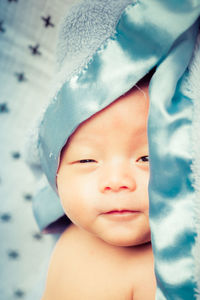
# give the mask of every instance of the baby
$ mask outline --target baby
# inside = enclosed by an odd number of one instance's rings
[[[148,212],[149,205],[148,197],[149,164],[148,151],[147,128],[148,107],[149,103],[148,96],[148,82],[143,82],[105,108],[82,123],[70,137],[62,151],[57,177],[57,188],[65,213],[73,223],[62,233],[54,250],[51,260],[48,273],[46,287],[42,300],[94,300],[150,300],[155,298],[156,283],[154,273]]]

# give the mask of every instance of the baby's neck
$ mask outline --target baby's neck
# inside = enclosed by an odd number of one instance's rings
[[[118,256],[123,256],[127,257],[128,256],[132,257],[136,255],[142,255],[150,253],[152,253],[152,249],[151,242],[144,243],[139,245],[131,246],[119,246],[113,245],[108,243],[96,236],[90,233],[85,230],[80,228],[73,224],[70,225],[70,230],[72,230],[83,238],[88,245],[94,245],[97,250],[98,248],[100,252],[102,252]]]

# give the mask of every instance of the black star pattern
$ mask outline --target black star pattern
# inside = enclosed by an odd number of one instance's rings
[[[35,47],[31,46],[29,46],[29,50],[30,48],[32,52],[32,55],[41,55],[41,52],[38,51],[39,45],[38,43]]]
[[[6,103],[0,103],[0,113],[8,113],[9,111],[9,110]]]
[[[34,235],[33,233],[33,238],[37,240],[40,240],[44,237],[39,233],[35,233]]]
[[[6,31],[4,27],[3,26],[3,21],[0,21],[0,32],[4,33]]]
[[[9,222],[11,219],[11,215],[7,213],[5,213],[1,215],[0,218],[3,222]]]
[[[30,194],[26,194],[25,193],[24,198],[26,201],[31,201],[32,199],[32,195]]]
[[[13,151],[12,156],[14,159],[19,159],[20,157],[20,153],[18,152],[14,152]]]
[[[9,250],[8,253],[9,258],[15,260],[19,258],[19,253],[17,251],[13,250]]]
[[[44,18],[46,17],[41,17],[41,18],[44,22],[44,26],[47,27],[52,26],[50,27],[54,27],[54,25],[55,24],[51,23],[50,19],[51,21],[51,16],[47,16],[49,17]]]
[[[27,80],[24,73],[15,73],[15,75],[16,75],[19,82],[22,82]]]
[[[20,289],[19,289],[14,292],[14,296],[18,298],[23,298],[25,294],[24,291],[23,291]]]

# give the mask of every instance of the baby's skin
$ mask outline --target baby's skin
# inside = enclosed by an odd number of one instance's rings
[[[155,280],[148,213],[149,209],[148,191],[149,171],[147,128],[148,108],[149,104],[148,95],[148,84],[144,84],[134,88],[107,107],[82,123],[72,135],[62,151],[57,177],[57,185],[59,196],[65,212],[72,222],[59,239],[52,255],[47,278],[46,288],[42,300],[133,300],[155,300],[156,281]]]

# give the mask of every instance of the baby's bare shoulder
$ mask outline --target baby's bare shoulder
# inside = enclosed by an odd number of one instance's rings
[[[68,294],[70,291],[70,280],[73,276],[74,270],[74,266],[76,265],[78,248],[80,247],[79,239],[76,238],[76,231],[74,225],[72,224],[64,231],[57,242],[52,254],[51,257],[48,269],[46,284],[45,291],[42,300],[64,299],[62,297],[64,287],[68,288]]]
[[[116,256],[112,249],[108,251],[104,249],[100,249],[98,245],[89,243],[83,232],[79,230],[73,225],[72,225],[63,233],[57,243],[52,255],[49,267],[45,292],[42,300],[50,300],[57,299],[61,300],[68,299],[72,300],[76,299],[80,299],[80,295],[84,295],[83,299],[110,300],[132,300],[134,291],[136,286],[136,293],[137,299],[134,294],[134,300],[140,299],[141,300],[148,296],[151,289],[151,277],[149,274],[149,279],[145,277],[148,271],[140,268],[137,262],[139,258],[133,255],[133,260],[130,256],[122,255]],[[148,295],[144,294],[144,289],[148,289]],[[149,263],[147,270],[151,268]],[[144,262],[146,265],[147,261],[145,258]],[[148,298],[149,299],[153,299],[156,297]],[[138,278],[143,281],[141,283]],[[150,288],[146,288],[148,284]]]
[[[57,299],[62,300],[66,299],[75,300],[80,299],[80,294],[83,299],[94,300],[116,300],[121,299],[128,300],[132,299],[128,296],[127,298],[127,292],[130,293],[126,286],[124,288],[121,280],[116,281],[117,265],[113,264],[110,264],[110,259],[109,255],[105,256],[102,252],[102,249],[97,249],[96,244],[92,244],[88,241],[87,236],[73,225],[62,234],[62,235],[58,241],[52,255],[49,267],[45,291],[42,300],[53,300]]]

